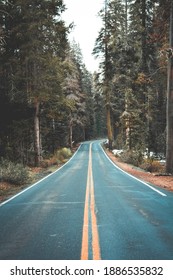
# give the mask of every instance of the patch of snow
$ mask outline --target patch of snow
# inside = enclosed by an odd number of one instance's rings
[[[114,149],[113,151],[112,149],[112,153],[116,156],[120,156],[123,152],[123,150]]]

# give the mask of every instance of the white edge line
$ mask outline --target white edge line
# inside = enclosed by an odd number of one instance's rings
[[[105,155],[108,159],[115,167],[123,172],[134,179],[142,183],[154,191],[158,193],[162,196],[166,197],[167,195],[156,189],[150,185],[143,181],[130,174],[122,169],[113,162],[108,156],[101,145],[101,144],[100,142],[100,146]]]
[[[81,144],[71,158],[64,164],[62,166],[52,173],[46,176],[40,180],[30,186],[26,188],[22,191],[13,196],[5,201],[1,203],[0,202],[0,207],[1,207],[17,197],[24,193],[35,186],[43,181],[54,174],[58,172],[72,160],[79,150],[82,145],[83,144]]]

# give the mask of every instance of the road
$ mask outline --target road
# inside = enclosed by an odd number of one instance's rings
[[[0,205],[0,260],[10,260],[77,260],[82,259],[125,260],[164,260],[173,259],[173,193],[158,188],[144,183],[127,174],[113,164],[107,157],[102,149],[99,141],[82,143],[78,150],[68,163],[57,171]]]

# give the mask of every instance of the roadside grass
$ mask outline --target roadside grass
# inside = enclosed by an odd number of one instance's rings
[[[17,164],[12,162],[5,159],[1,159],[0,162],[0,203],[4,201],[19,192],[23,189],[32,184],[38,181],[56,170],[69,160],[75,150],[75,148],[73,152],[68,148],[64,148],[58,149],[53,155],[48,158],[42,160],[40,167],[25,167],[21,164]]]

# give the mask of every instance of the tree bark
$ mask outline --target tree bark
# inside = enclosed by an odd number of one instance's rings
[[[173,174],[173,59],[172,50],[169,58],[168,69],[168,74],[167,93],[167,133],[166,154],[166,172],[169,173]],[[171,0],[171,5],[170,24],[170,49],[172,49],[173,51],[173,4]]]
[[[70,121],[69,130],[69,141],[70,147],[72,150],[73,144],[73,129],[72,124]]]
[[[36,101],[35,104],[34,108],[35,107],[34,124],[34,133],[35,143],[34,147],[35,151],[35,166],[39,166],[41,161],[41,148],[40,131],[40,124],[39,113],[40,105],[39,101]]]
[[[106,105],[106,109],[107,125],[107,132],[109,144],[108,143],[109,147],[109,150],[112,150],[113,138],[112,128],[111,121],[111,116],[110,105],[108,104]],[[106,94],[108,94],[107,92]]]
[[[105,87],[106,105],[106,114],[107,130],[107,134],[108,140],[109,150],[112,150],[113,138],[112,126],[111,121],[111,113],[110,98],[109,85],[108,87],[109,81],[109,77],[108,73],[109,69],[108,62],[108,44],[107,39],[108,41],[107,28],[107,0],[105,0]]]

